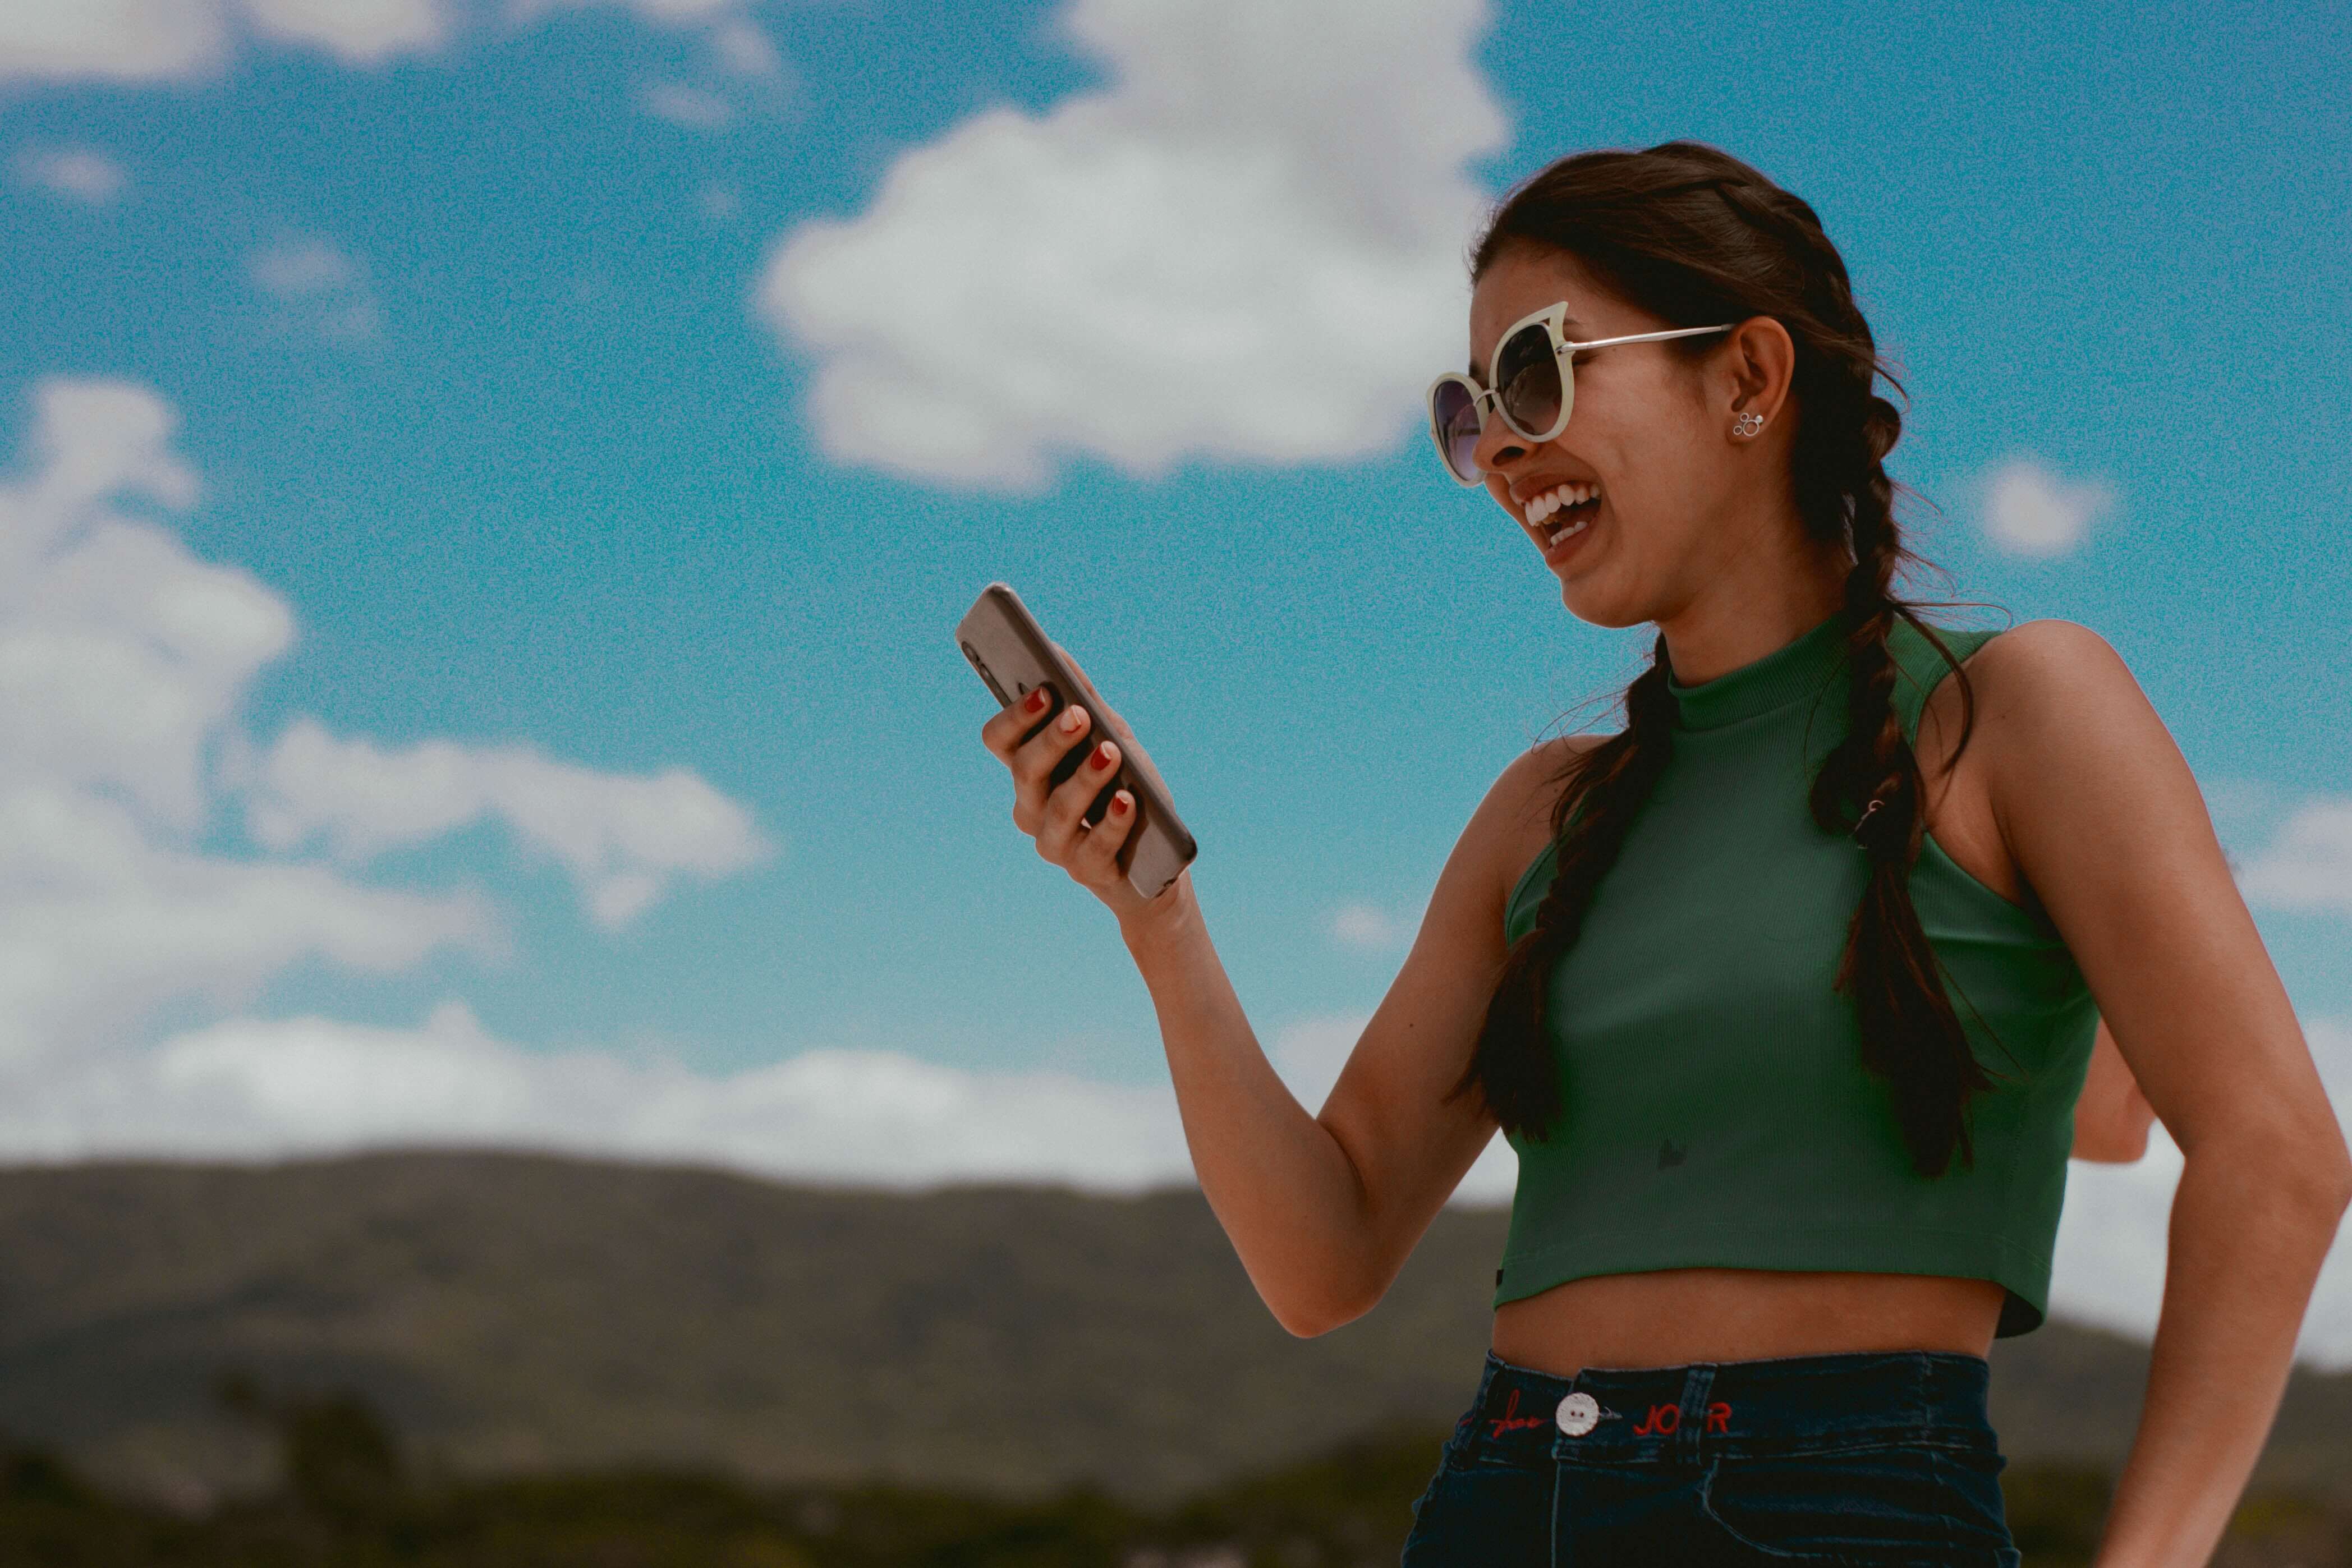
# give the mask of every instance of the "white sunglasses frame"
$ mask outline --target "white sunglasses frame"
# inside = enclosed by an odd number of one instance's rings
[[[1449,382],[1460,383],[1468,390],[1483,436],[1489,403],[1509,430],[1532,444],[1556,438],[1568,423],[1574,402],[1573,365],[1562,370],[1559,415],[1549,429],[1538,434],[1523,428],[1501,405],[1497,391],[1479,385],[1464,373],[1448,371],[1434,378],[1426,389],[1424,402],[1429,431],[1446,472],[1464,488],[1484,485],[1485,470],[1467,479],[1454,469],[1437,418],[1435,400],[1438,389]],[[1515,322],[1498,337],[1490,357],[1488,382],[1498,378],[1501,350],[1525,328],[1541,323],[1552,345],[1555,359],[1575,351],[1621,344],[1663,340],[1735,329],[1738,323],[1672,329],[1583,341],[1564,340],[1561,329],[1568,308],[1564,300],[1535,311]]]

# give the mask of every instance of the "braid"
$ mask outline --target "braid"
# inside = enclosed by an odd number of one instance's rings
[[[1899,672],[1888,641],[1898,615],[1927,640],[1957,675],[1965,714],[1954,759],[1973,730],[1973,688],[1950,649],[1892,589],[1898,569],[1918,559],[1905,547],[1893,508],[1899,489],[1883,466],[1901,431],[1901,413],[1874,389],[1879,379],[1902,394],[1853,299],[1848,270],[1811,206],[1742,162],[1701,142],[1674,141],[1637,152],[1599,152],[1562,159],[1522,185],[1496,211],[1472,253],[1474,280],[1509,246],[1533,246],[1575,256],[1603,286],[1670,324],[1691,325],[1769,315],[1786,327],[1798,350],[1790,395],[1796,425],[1790,455],[1797,510],[1814,543],[1851,555],[1841,603],[1851,675],[1845,734],[1814,775],[1807,805],[1818,828],[1860,845],[1869,867],[1833,984],[1855,1007],[1864,1069],[1885,1080],[1914,1168],[1930,1177],[1974,1156],[1964,1113],[1969,1095],[1991,1086],[1947,994],[1945,977],[1912,902],[1908,876],[1925,839],[1923,777],[1895,698]],[[1663,635],[1649,667],[1626,691],[1627,729],[1573,758],[1563,772],[1551,821],[1558,865],[1531,930],[1510,946],[1471,1064],[1448,1098],[1477,1085],[1504,1129],[1541,1138],[1560,1111],[1560,1080],[1547,1020],[1552,972],[1576,941],[1598,885],[1672,754],[1675,713]],[[1695,359],[1709,350],[1701,339],[1678,348]]]
[[[1544,1140],[1560,1109],[1559,1084],[1551,1051],[1526,1049],[1528,1040],[1545,1041],[1549,976],[1557,960],[1576,944],[1598,883],[1616,861],[1632,823],[1671,758],[1677,707],[1666,683],[1670,669],[1664,634],[1654,643],[1651,664],[1625,691],[1626,729],[1570,759],[1553,808],[1552,827],[1557,855],[1554,878],[1538,905],[1532,928],[1509,947],[1472,1063],[1446,1096],[1449,1102],[1480,1084],[1499,1124],[1514,1134]]]
[[[1991,1086],[1943,988],[1939,964],[1910,898],[1909,873],[1924,836],[1922,774],[1892,699],[1897,670],[1886,643],[1898,605],[1888,591],[1897,552],[1890,522],[1863,507],[1855,528],[1859,557],[1846,577],[1845,612],[1851,664],[1847,735],[1818,770],[1810,793],[1811,814],[1825,831],[1850,833],[1869,856],[1869,878],[1852,917],[1834,987],[1853,999],[1861,1024],[1864,1066],[1888,1081],[1903,1137],[1921,1175],[1941,1175],[1957,1149],[1963,1166],[1973,1164],[1972,1143],[1962,1113],[1968,1095]]]

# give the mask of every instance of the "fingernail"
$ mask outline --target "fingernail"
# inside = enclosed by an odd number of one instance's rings
[[[1046,699],[1045,688],[1040,687],[1032,691],[1024,704],[1025,712],[1034,713],[1043,709]]]

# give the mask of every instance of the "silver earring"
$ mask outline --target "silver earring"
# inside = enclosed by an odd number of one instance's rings
[[[1752,436],[1759,433],[1765,423],[1765,419],[1760,413],[1750,411],[1739,413],[1734,422],[1733,434],[1741,437]]]

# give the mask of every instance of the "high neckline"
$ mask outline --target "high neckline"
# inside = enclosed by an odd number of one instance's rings
[[[1693,685],[1681,685],[1668,672],[1667,685],[1678,706],[1678,727],[1695,730],[1712,729],[1750,718],[1816,694],[1842,664],[1846,655],[1843,615],[1834,612],[1816,626],[1774,652],[1708,681]]]

